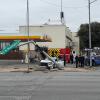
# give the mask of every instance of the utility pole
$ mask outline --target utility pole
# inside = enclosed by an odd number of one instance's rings
[[[27,41],[29,42],[29,1],[27,0],[27,30],[28,40]],[[28,58],[28,62],[27,66],[28,64],[28,68],[27,72],[29,72],[29,62],[30,64],[29,59],[30,48],[30,44],[28,43],[28,50],[27,54]]]
[[[90,51],[89,49],[90,55],[90,68],[92,66],[92,62],[91,53],[92,49],[91,38],[91,4],[97,1],[98,0],[93,0],[92,2],[89,0],[88,0],[88,4],[89,14],[89,47]]]
[[[62,1],[62,0],[61,1],[61,10],[60,14],[61,22],[62,25],[65,25],[64,14],[62,7],[63,6]],[[64,67],[66,64],[66,47],[65,45],[64,52],[63,58],[64,60]],[[65,30],[65,32],[66,32],[66,31]]]
[[[91,46],[92,48],[91,43],[91,16],[90,18],[91,12],[90,7],[91,3],[90,0],[88,0],[88,4],[89,14],[89,47],[90,51],[89,49],[90,57],[90,68],[92,66],[92,62],[91,53],[92,50],[90,49],[92,49]]]

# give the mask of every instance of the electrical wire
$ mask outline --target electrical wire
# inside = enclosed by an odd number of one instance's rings
[[[98,0],[95,0],[91,2],[89,3],[91,4],[97,1]]]
[[[88,5],[83,5],[85,6],[72,6],[74,7],[70,6],[63,6],[63,8],[71,8],[73,9],[77,8],[81,8],[88,7]],[[49,1],[45,0],[39,0],[46,3],[57,7],[61,6],[61,5],[53,3]]]

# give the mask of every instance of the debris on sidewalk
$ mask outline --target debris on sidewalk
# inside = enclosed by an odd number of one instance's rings
[[[48,71],[52,72],[57,71],[58,72],[62,71],[67,72],[87,72],[94,71],[97,69],[95,67],[89,68],[91,67],[86,67],[82,68],[78,67],[79,68],[71,67],[69,66],[68,68],[68,66],[61,69],[63,70],[59,70],[55,68],[56,69],[51,69],[49,70],[45,67],[47,66],[43,66],[35,65],[33,66],[32,64],[29,68],[30,73],[31,72],[36,71],[43,71],[44,73],[44,71],[48,72]],[[13,66],[3,67],[4,66],[0,67],[0,72],[24,72],[28,71],[28,67],[26,66]]]
[[[95,71],[95,70],[94,66],[93,68],[86,67],[88,68],[74,68],[70,67],[72,68],[68,67],[65,67],[63,71],[68,72],[86,72]]]
[[[0,68],[0,72],[26,72],[28,69],[28,68]],[[29,68],[29,70],[31,72],[33,70]]]

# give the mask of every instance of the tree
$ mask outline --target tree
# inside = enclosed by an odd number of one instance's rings
[[[77,33],[78,33],[77,36],[79,36],[80,40],[80,48],[81,50],[85,48],[89,48],[89,24],[85,23],[87,24],[82,24],[81,23],[80,28]],[[91,40],[92,48],[95,47],[100,47],[100,23],[98,22],[95,22],[91,23]]]

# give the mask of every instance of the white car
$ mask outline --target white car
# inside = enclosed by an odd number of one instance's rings
[[[52,68],[53,66],[53,62],[48,59],[44,59],[46,60],[41,60],[40,62],[40,66],[44,66]]]
[[[40,66],[45,66],[50,69],[50,68],[54,68],[54,63],[48,59],[46,58],[45,60],[41,60],[40,62]],[[64,61],[60,60],[56,60],[58,59],[55,57],[50,58],[54,61],[55,61],[56,65],[60,68],[63,68],[64,66]]]

